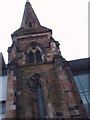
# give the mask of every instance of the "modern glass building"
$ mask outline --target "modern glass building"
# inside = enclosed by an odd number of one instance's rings
[[[7,72],[6,65],[4,61],[4,59],[2,53],[0,53],[0,120],[3,118],[4,118],[5,112],[5,108],[6,96],[7,82]]]
[[[81,102],[83,102],[85,106],[85,108],[87,112],[89,119],[90,117],[90,58],[86,58],[88,59],[84,59],[74,60],[69,62],[71,69],[73,73],[74,79],[80,94],[81,98]]]

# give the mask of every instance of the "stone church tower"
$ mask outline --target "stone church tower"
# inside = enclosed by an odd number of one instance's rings
[[[12,43],[11,47],[8,48],[8,78],[6,108],[6,118],[86,118],[86,113],[83,105],[78,91],[74,82],[73,77],[67,62],[62,56],[59,48],[59,44],[57,40],[56,42],[52,36],[52,30],[42,26],[39,21],[29,1],[26,2],[26,3],[22,21],[21,26],[21,27],[12,34]]]

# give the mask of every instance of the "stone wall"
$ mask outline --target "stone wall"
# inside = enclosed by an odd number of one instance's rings
[[[7,109],[6,114],[6,118],[38,118],[40,117],[38,103],[39,105],[38,100],[36,92],[36,87],[39,83],[41,87],[44,100],[44,104],[45,116],[47,118],[79,118],[86,117],[86,113],[85,111],[82,103],[80,103],[80,96],[73,79],[73,77],[67,62],[66,61],[61,55],[60,49],[59,48],[59,44],[52,38],[51,33],[46,33],[44,34],[39,34],[31,36],[25,37],[26,36],[18,37],[14,38],[12,46],[8,49],[9,56],[8,73],[8,79],[7,98],[6,107]],[[42,60],[38,62],[36,60],[32,63],[30,63],[29,58],[29,52],[31,51],[34,53],[37,49],[40,51]]]

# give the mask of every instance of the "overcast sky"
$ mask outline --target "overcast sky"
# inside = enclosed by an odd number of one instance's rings
[[[29,0],[41,24],[42,25],[51,29],[52,29],[53,33],[53,36],[56,41],[59,41],[60,45],[61,53],[62,51],[62,56],[67,60],[72,60],[77,59],[84,58],[88,57],[88,0]],[[6,64],[8,60],[7,48],[11,46],[12,42],[11,38],[11,34],[19,28],[21,24],[23,14],[26,1],[27,0],[0,0],[0,52],[2,52],[4,56]]]

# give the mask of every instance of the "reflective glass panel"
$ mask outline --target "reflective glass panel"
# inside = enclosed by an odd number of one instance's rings
[[[79,91],[79,92],[83,92],[82,88],[81,87],[80,83],[77,76],[75,76],[74,79],[76,84]]]
[[[85,96],[82,92],[80,95],[84,104],[87,104],[87,101]]]
[[[90,117],[90,81],[89,83],[90,79],[90,73],[89,75],[87,74],[80,74],[82,75],[78,75],[74,77],[75,82],[80,93],[80,95],[86,110],[89,117]]]
[[[86,91],[88,91],[88,75],[84,74],[85,75],[79,75],[78,78],[79,76],[79,81],[83,90]]]
[[[89,103],[90,103],[90,92],[86,92],[85,94]]]

